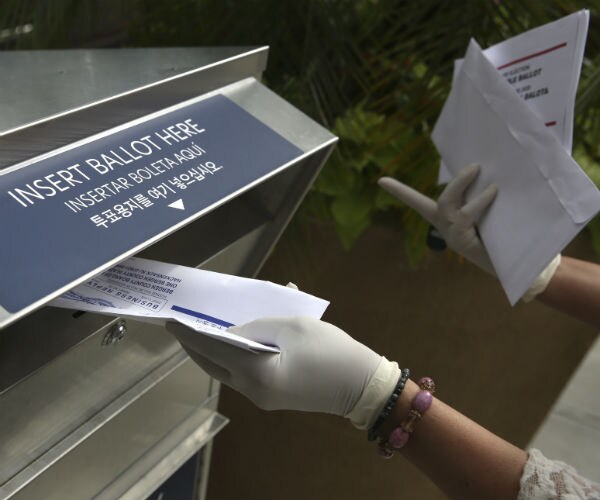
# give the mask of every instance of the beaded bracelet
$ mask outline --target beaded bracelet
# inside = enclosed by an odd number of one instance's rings
[[[411,403],[411,407],[406,418],[402,422],[399,426],[394,428],[387,439],[381,439],[378,444],[378,453],[383,458],[391,458],[395,451],[399,450],[405,446],[418,421],[420,420],[431,405],[435,391],[435,382],[429,377],[423,377],[418,381],[418,385],[421,390],[416,394]]]
[[[403,390],[406,383],[410,375],[410,371],[407,367],[401,370],[401,375],[396,386],[375,422],[368,430],[367,437],[369,441],[375,440],[377,431],[383,422],[389,415],[395,405],[398,398]]]

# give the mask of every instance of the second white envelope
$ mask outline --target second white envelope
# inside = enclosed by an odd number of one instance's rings
[[[483,166],[479,177],[468,194],[468,199],[494,182],[499,188],[498,196],[479,224],[480,233],[498,276],[511,303],[516,303],[552,258],[561,251],[600,209],[600,192],[555,137],[491,64],[475,41],[471,40],[461,69],[433,131],[432,138],[452,176],[465,165],[475,162]]]

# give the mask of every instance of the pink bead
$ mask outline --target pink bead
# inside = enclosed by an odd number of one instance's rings
[[[392,447],[396,449],[400,449],[405,446],[409,439],[410,435],[400,427],[396,427],[391,433],[388,438],[388,442]]]
[[[423,390],[427,390],[433,394],[435,391],[435,384],[432,378],[428,377],[422,377],[418,382],[418,386]]]
[[[378,445],[377,450],[377,452],[381,458],[386,459],[391,459],[394,454],[394,452],[385,446],[383,445]]]
[[[422,414],[424,414],[426,410],[430,407],[433,398],[431,392],[423,390],[418,393],[414,398],[411,405],[414,409],[418,411]]]

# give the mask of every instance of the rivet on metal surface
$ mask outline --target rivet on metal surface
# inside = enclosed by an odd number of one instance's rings
[[[118,343],[124,338],[127,333],[127,326],[124,320],[120,320],[119,322],[111,326],[107,333],[104,336],[102,340],[102,346],[110,346]]]

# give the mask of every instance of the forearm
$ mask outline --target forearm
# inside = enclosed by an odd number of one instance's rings
[[[434,397],[432,405],[417,425],[408,442],[401,452],[405,457],[420,469],[443,491],[450,497],[463,500],[474,499],[500,499],[504,500],[516,498],[519,490],[519,482],[527,457],[527,453],[505,441],[477,424]],[[413,382],[409,381],[391,415],[381,426],[380,435],[387,436],[395,426],[400,425],[410,409],[410,403],[420,388]]]
[[[544,292],[537,296],[538,300],[551,307],[588,323],[595,327],[600,329],[600,265],[589,262],[567,257],[562,257],[561,262]]]

